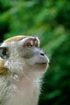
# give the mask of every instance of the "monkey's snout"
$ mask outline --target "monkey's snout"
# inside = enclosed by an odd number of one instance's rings
[[[47,55],[42,51],[40,52],[40,56],[42,60],[42,62],[47,63],[49,63],[49,59]]]
[[[38,58],[36,63],[42,66],[42,65],[46,65],[45,66],[49,63],[49,59],[46,54],[42,51],[40,52],[39,53]]]

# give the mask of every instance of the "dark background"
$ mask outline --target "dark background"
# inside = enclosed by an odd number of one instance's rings
[[[25,35],[34,35],[39,37],[41,41],[41,46],[45,51],[48,55],[50,59],[50,65],[48,70],[45,74],[43,81],[42,91],[40,96],[39,105],[69,105],[70,103],[70,1],[68,0],[0,0],[0,42],[1,42],[5,39],[11,36],[22,34]]]

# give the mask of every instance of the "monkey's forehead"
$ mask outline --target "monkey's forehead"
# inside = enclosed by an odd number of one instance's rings
[[[2,43],[5,44],[3,43],[8,44],[13,41],[19,41],[26,38],[34,38],[34,36],[30,36],[18,35],[19,36],[14,36],[7,39]],[[40,38],[36,37],[37,38],[39,43],[40,43],[39,39]]]
[[[13,41],[19,41],[27,37],[28,36],[19,35],[18,36],[14,36],[9,38],[4,41],[4,43],[8,44],[9,43]]]

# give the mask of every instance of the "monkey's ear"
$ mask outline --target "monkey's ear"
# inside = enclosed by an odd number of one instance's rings
[[[5,59],[9,57],[8,48],[6,47],[0,47],[0,57],[3,59]]]

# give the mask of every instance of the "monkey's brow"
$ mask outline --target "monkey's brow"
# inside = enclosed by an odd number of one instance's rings
[[[13,41],[19,41],[27,37],[23,36],[16,36],[18,37],[13,37],[8,39],[3,42],[5,43],[9,43]]]

